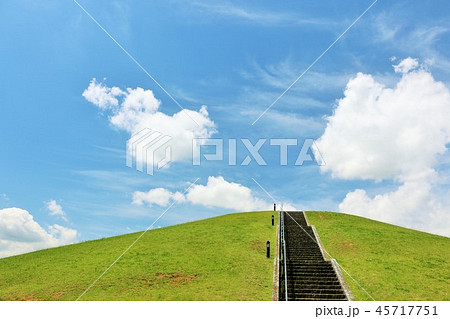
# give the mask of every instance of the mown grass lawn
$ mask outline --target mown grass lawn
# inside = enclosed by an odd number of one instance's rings
[[[84,296],[81,300],[271,300],[272,294],[273,264],[276,242],[276,229],[270,225],[272,212],[254,212],[233,214],[208,219],[149,231]],[[44,250],[23,255],[0,259],[0,300],[75,300],[129,245],[142,233],[135,233],[56,248]],[[266,240],[272,242],[272,258],[266,259]]]
[[[81,300],[271,300],[273,267],[276,240],[275,227],[271,226],[271,211],[233,214],[149,231]],[[450,300],[450,239],[345,214],[324,212],[307,212],[310,223],[315,225],[325,247],[352,276],[377,300]],[[74,300],[142,233],[135,233],[0,259],[0,300]],[[352,279],[344,275],[357,300],[371,300]],[[268,239],[272,244],[272,258],[267,259],[265,255],[265,244]]]
[[[346,214],[325,212],[307,212],[309,222],[315,226],[327,251],[372,295],[375,300],[450,300],[450,238],[429,234]],[[357,300],[371,300],[348,275],[344,275]]]

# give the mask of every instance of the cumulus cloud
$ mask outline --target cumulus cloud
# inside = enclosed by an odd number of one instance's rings
[[[156,204],[160,206],[166,206],[170,200],[176,200],[193,204],[214,208],[223,208],[236,211],[270,210],[273,204],[266,201],[255,196],[251,189],[241,184],[227,181],[221,176],[215,177],[209,175],[206,185],[194,185],[184,195],[178,192],[174,193],[162,188],[153,189],[148,192],[135,192],[133,196],[133,203],[139,205],[146,203],[151,205]],[[290,210],[296,210],[291,204],[285,204],[283,209]]]
[[[184,197],[182,193],[176,192],[173,193],[163,188],[156,188],[150,190],[146,192],[137,191],[133,193],[133,199],[132,203],[140,206],[145,203],[151,206],[154,204],[160,206],[168,206],[169,202],[175,200],[180,201],[184,201]]]
[[[418,180],[416,181],[409,181],[402,184],[394,191],[381,194],[370,197],[365,190],[359,189],[348,193],[343,201],[339,206],[339,210],[344,212],[355,213],[362,216],[390,223],[443,235],[450,236],[450,225],[448,222],[449,211],[447,206],[443,204],[433,192],[433,187],[432,182],[425,180]]]
[[[46,248],[59,246],[74,243],[77,238],[77,230],[64,227],[57,224],[52,225],[46,230],[37,223],[28,211],[18,208],[13,207],[11,208],[5,208],[0,210],[0,258],[28,252]]]
[[[97,82],[97,81],[94,77],[90,83],[87,89],[83,92],[82,96],[87,100],[102,109],[106,109],[110,107],[117,106],[119,102],[116,97],[125,94],[120,88],[116,87],[111,88],[107,87],[102,83]]]
[[[61,205],[57,204],[56,200],[51,200],[46,203],[46,204],[48,211],[49,209],[49,214],[53,216],[57,216],[67,221],[66,213],[63,210]]]
[[[206,185],[195,185],[187,192],[186,197],[188,201],[194,204],[210,207],[226,208],[227,209],[243,211],[264,210],[270,209],[271,204],[253,195],[252,190],[251,189],[240,184],[226,181],[222,176],[215,177],[210,175]]]
[[[406,178],[411,175],[425,171],[436,164],[437,155],[445,153],[450,134],[450,93],[443,83],[435,81],[431,74],[424,70],[418,70],[403,75],[394,89],[384,87],[370,75],[360,73],[347,84],[343,99],[339,100],[334,114],[328,118],[328,123],[324,133],[316,143],[328,165],[320,167],[324,171],[329,171],[336,177],[347,179],[355,178],[366,179]]]
[[[403,59],[398,65],[393,65],[395,73],[407,73],[414,69],[418,68],[419,64],[418,60],[410,57],[409,57],[405,59]]]
[[[216,132],[215,123],[209,118],[209,114],[206,106],[202,106],[198,111],[189,110],[185,109],[172,115],[168,115],[160,111],[161,105],[161,101],[156,98],[151,90],[146,90],[139,87],[134,89],[128,88],[125,92],[115,87],[109,88],[93,79],[88,87],[82,94],[87,100],[103,110],[108,110],[110,113],[109,120],[113,127],[127,132],[132,135],[137,133],[144,129],[150,129],[168,135],[173,138],[166,144],[172,148],[171,161],[181,161],[191,158],[192,154],[192,140],[196,138],[209,138]]]
[[[364,190],[357,190],[348,194],[340,206],[341,210],[428,231],[437,232],[432,220],[439,219],[440,226],[446,228],[439,233],[450,234],[448,214],[442,207],[434,193],[436,186],[436,168],[439,164],[438,159],[448,153],[447,146],[450,140],[450,91],[443,83],[435,80],[430,72],[420,67],[415,59],[407,58],[394,67],[397,72],[401,73],[401,78],[394,88],[386,87],[367,74],[359,73],[348,82],[343,98],[338,101],[333,115],[329,117],[325,131],[316,143],[327,165],[321,167],[322,172],[330,172],[334,178],[373,180],[393,180],[401,185],[395,191],[370,198]]]

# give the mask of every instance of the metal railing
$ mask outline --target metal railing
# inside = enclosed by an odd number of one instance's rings
[[[287,268],[286,261],[287,263],[286,252],[285,233],[284,216],[284,212],[280,211],[280,241],[281,245],[280,254],[280,276],[279,280],[280,284],[280,298],[284,292],[284,299],[286,301],[288,300],[287,283]]]

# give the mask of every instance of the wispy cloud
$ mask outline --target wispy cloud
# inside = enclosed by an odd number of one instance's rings
[[[63,210],[61,205],[56,202],[56,200],[53,200],[53,199],[47,202],[46,201],[46,206],[51,216],[56,216],[64,220],[64,221],[68,221],[65,211]]]
[[[293,134],[293,136],[307,136],[313,138],[321,134],[325,126],[324,120],[320,118],[315,118],[306,116],[302,116],[301,114],[290,112],[283,112],[275,111],[267,115],[264,119],[260,119],[265,123],[269,125],[273,125],[277,128],[277,132],[286,132],[286,134]],[[248,118],[257,116],[260,114],[260,110],[245,110],[241,113]]]
[[[241,72],[241,75],[245,78],[268,86],[275,89],[284,89],[290,85],[295,78],[303,71],[306,66],[299,62],[295,62],[289,57],[276,63],[262,65],[253,60],[250,63],[250,68]],[[335,89],[341,89],[353,75],[353,73],[339,72],[326,72],[310,71],[307,76],[302,79],[302,82],[292,88],[292,91],[297,91],[310,92],[313,87],[315,91],[329,91]]]
[[[324,26],[329,27],[335,23],[323,18],[316,18],[304,17],[291,12],[275,12],[267,10],[256,9],[249,7],[238,6],[229,2],[216,3],[196,1],[192,4],[200,10],[219,17],[227,18],[257,24],[270,26],[301,25]]]
[[[142,174],[138,175],[134,174],[130,174],[124,171],[114,170],[82,170],[73,172],[77,175],[85,178],[89,180],[89,184],[104,190],[110,190],[127,192],[132,188],[148,183],[148,180],[146,176]]]
[[[126,156],[126,149],[124,148],[121,149],[112,147],[96,145],[93,145],[93,147],[102,151],[101,155],[115,158],[119,158],[125,160]],[[98,156],[99,156],[99,154],[95,154]]]
[[[4,193],[1,193],[0,196],[0,200],[2,200],[7,202],[9,201],[9,197]]]
[[[444,52],[439,48],[444,43],[448,43],[450,36],[450,22],[441,20],[429,22],[422,22],[418,21],[412,28],[408,21],[400,18],[393,13],[389,13],[383,12],[375,17],[370,25],[374,32],[373,39],[399,52],[399,54],[412,55],[419,57],[434,67],[447,72],[450,68],[450,59],[446,56],[448,52]]]
[[[270,117],[270,121],[284,125],[283,129],[289,128],[297,131],[315,133],[323,129],[324,125],[322,119],[323,113],[327,114],[332,108],[336,94],[340,92],[347,82],[355,74],[348,72],[328,72],[311,71],[304,79],[287,94],[283,98],[280,102],[279,109]],[[258,114],[272,102],[298,75],[303,70],[304,66],[288,57],[280,62],[262,65],[253,60],[249,62],[248,68],[239,72],[246,83],[240,89],[238,100],[234,103],[240,110],[241,114],[245,115],[247,119]]]
[[[148,175],[126,168],[123,170],[106,170],[108,169],[100,170],[83,170],[73,171],[73,174],[81,179],[80,182],[91,187],[105,191],[118,191],[125,194],[138,187],[153,185],[156,181],[152,179],[149,179]],[[173,187],[180,187],[185,186],[185,182],[178,182],[174,183],[169,181],[168,177],[176,173],[164,172],[166,175],[166,179],[157,182],[158,186]]]

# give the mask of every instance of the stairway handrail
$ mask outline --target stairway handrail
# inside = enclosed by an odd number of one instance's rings
[[[284,282],[285,292],[285,301],[288,301],[287,282],[287,273],[286,254],[285,233],[284,232],[284,212],[281,212],[281,226],[282,231],[281,233],[282,237],[283,253],[284,271],[285,278]]]

